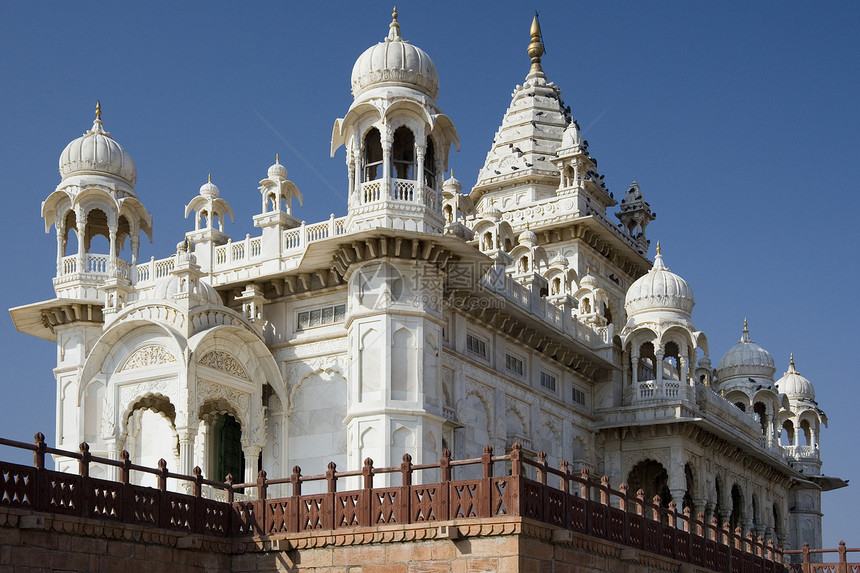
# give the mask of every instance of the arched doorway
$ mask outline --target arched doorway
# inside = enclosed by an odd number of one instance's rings
[[[217,481],[225,480],[227,475],[231,475],[235,483],[244,481],[245,462],[241,442],[242,431],[240,423],[229,413],[219,413],[213,418],[212,435],[213,439],[211,453],[212,474]]]
[[[660,503],[662,507],[668,507],[669,502],[672,500],[668,485],[668,472],[658,461],[647,459],[636,464],[629,473],[627,481],[628,485],[628,491],[634,494],[640,489],[644,491],[644,495],[646,502],[653,503],[653,499],[655,495],[660,495]]]

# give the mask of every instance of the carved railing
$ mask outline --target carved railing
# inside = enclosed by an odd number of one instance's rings
[[[59,279],[65,277],[74,278],[69,275],[79,276],[83,275],[92,279],[107,278],[110,273],[110,256],[106,254],[90,253],[85,253],[82,255],[76,254],[63,257],[60,262],[57,277]],[[114,260],[116,265],[115,273],[120,277],[128,278],[129,274],[130,263],[118,258]]]
[[[216,482],[204,479],[198,467],[190,477],[169,472],[163,459],[156,470],[132,464],[124,450],[117,461],[93,456],[84,442],[77,453],[48,447],[42,434],[37,434],[34,445],[0,438],[0,444],[33,451],[34,467],[0,462],[0,505],[224,537],[253,537],[325,530],[340,530],[396,524],[400,525],[512,516],[525,518],[716,571],[784,573],[783,552],[768,541],[730,530],[728,523],[718,527],[716,520],[706,523],[702,514],[694,518],[688,508],[678,513],[674,501],[662,508],[659,496],[647,501],[642,490],[630,496],[625,483],[612,490],[608,476],[595,481],[584,468],[577,476],[564,461],[559,469],[550,467],[542,451],[535,460],[524,457],[520,444],[514,444],[509,454],[496,457],[488,445],[479,459],[453,460],[446,449],[438,463],[413,464],[408,453],[399,467],[375,468],[368,458],[361,470],[339,471],[332,461],[325,474],[304,476],[297,466],[288,478],[270,479],[261,470],[255,483]],[[79,476],[45,469],[46,453],[79,461]],[[118,482],[90,477],[90,464],[118,467]],[[158,488],[133,485],[132,472],[150,473],[157,477]],[[206,499],[203,495],[204,486],[223,490],[225,501]],[[440,481],[424,484],[415,483],[417,471],[430,471]],[[290,497],[268,498],[271,487],[289,487]],[[359,483],[360,488],[339,492],[338,482]],[[238,489],[253,493],[256,499],[235,500]],[[169,479],[191,493],[168,491]],[[321,493],[304,494],[303,490],[317,488]],[[806,573],[820,569],[802,569]]]
[[[282,247],[284,251],[296,250],[305,248],[308,244],[333,237],[342,235],[346,233],[346,217],[336,218],[332,214],[329,220],[307,225],[303,222],[298,228],[289,229],[284,231],[282,239]]]
[[[860,553],[860,548],[847,548],[844,541],[840,541],[838,549],[811,549],[806,542],[801,550],[785,550],[786,560],[792,560],[786,564],[786,568],[793,573],[855,573],[860,572],[860,559],[855,558],[849,562],[847,553]],[[818,562],[819,556],[830,553],[838,553],[838,562]]]
[[[172,530],[225,537],[229,536],[232,510],[231,504],[203,498],[202,491],[204,485],[225,489],[228,499],[232,499],[233,491],[229,484],[204,479],[198,467],[193,477],[175,474],[167,470],[165,461],[161,460],[157,469],[143,467],[131,463],[127,452],[122,452],[119,461],[90,455],[88,444],[82,444],[79,452],[72,452],[49,447],[44,443],[44,436],[39,433],[33,445],[0,438],[0,444],[34,451],[34,467],[0,462],[1,488],[0,505],[120,523],[156,527]],[[48,470],[45,466],[46,453],[79,460],[79,475]],[[90,477],[90,464],[99,464],[118,468],[120,480],[114,481]],[[132,471],[150,474],[157,476],[158,489],[131,484]],[[178,493],[167,489],[168,478],[187,485],[191,494]]]

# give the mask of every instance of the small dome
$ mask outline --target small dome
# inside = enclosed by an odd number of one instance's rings
[[[68,144],[59,158],[59,171],[63,180],[73,175],[90,174],[109,175],[120,179],[133,187],[136,181],[136,167],[130,155],[104,129],[101,119],[101,104],[97,104],[96,117],[91,130]]]
[[[519,245],[533,246],[537,244],[537,237],[535,233],[527,229],[524,231],[522,231],[518,239]]]
[[[502,212],[498,208],[494,206],[490,206],[487,210],[483,212],[483,216],[487,219],[493,221],[497,221],[501,220],[502,216]]]
[[[815,401],[815,391],[811,382],[806,378],[800,375],[797,371],[794,363],[792,354],[790,358],[789,370],[775,383],[780,392],[786,395],[790,399]]]
[[[660,309],[677,310],[690,315],[695,304],[692,289],[684,279],[673,273],[664,265],[659,244],[658,245],[654,265],[648,273],[635,281],[626,293],[625,306],[628,316],[645,310]]]
[[[180,282],[179,277],[172,275],[168,275],[157,282],[147,298],[153,300],[174,300],[180,292]],[[199,289],[196,294],[198,301],[202,304],[206,304],[223,305],[222,299],[213,286],[201,280],[198,281]]]
[[[211,174],[208,180],[205,184],[200,187],[199,194],[204,197],[211,198],[215,198],[219,197],[220,193],[218,187],[211,182]]]
[[[444,181],[443,186],[443,191],[447,191],[453,194],[460,193],[462,190],[462,185],[460,181],[453,176],[453,169],[450,178]]]
[[[719,361],[717,371],[717,376],[721,382],[733,378],[741,376],[750,377],[756,376],[772,379],[775,372],[775,363],[770,353],[753,342],[750,337],[747,322],[745,319],[743,332],[740,341],[727,351]]]
[[[559,252],[550,259],[549,264],[550,267],[555,267],[564,268],[568,267],[569,263],[568,259],[563,254],[560,250]]]
[[[596,278],[590,273],[590,269],[587,268],[585,275],[580,282],[580,288],[588,288],[593,290],[598,287],[598,282]]]
[[[284,166],[279,163],[279,157],[276,153],[276,163],[269,167],[267,172],[269,179],[278,179],[287,180],[287,170]]]
[[[387,38],[382,42],[367,49],[357,60],[354,65],[351,78],[352,92],[354,97],[373,87],[388,85],[407,85],[416,89],[435,99],[438,94],[438,75],[434,63],[424,51],[402,39],[395,9]]]
[[[576,121],[572,121],[570,123],[563,133],[561,145],[559,149],[573,148],[582,146],[583,142],[579,127]]]

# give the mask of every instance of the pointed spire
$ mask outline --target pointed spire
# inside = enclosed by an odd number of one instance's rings
[[[397,9],[395,5],[392,14],[392,21],[390,25],[389,33],[386,40],[389,41],[402,41],[399,24],[397,20]]]
[[[531,63],[530,73],[543,73],[541,62],[541,56],[546,52],[542,40],[542,36],[537,11],[530,28],[531,41],[527,48],[527,52],[531,59]]]
[[[211,173],[209,173],[208,176],[208,183],[211,183]]]
[[[279,164],[279,155],[280,154],[276,153],[276,164]]]
[[[95,112],[95,119],[92,128],[85,134],[90,134],[97,133],[105,135],[109,137],[111,135],[103,129],[103,123],[101,117],[101,110],[100,101],[97,101]]]
[[[656,254],[652,270],[668,270],[664,264],[661,252],[661,246],[658,240],[656,247]]]
[[[744,342],[747,343],[752,342],[752,341],[749,334],[748,323],[746,318],[744,318],[744,325],[740,342]]]
[[[798,373],[794,362],[793,353],[791,353],[790,356],[790,361],[788,371],[785,373],[788,374],[792,373],[796,374]]]

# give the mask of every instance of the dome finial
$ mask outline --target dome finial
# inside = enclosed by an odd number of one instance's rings
[[[279,155],[280,154],[276,153],[276,164],[279,164]]]
[[[794,362],[793,353],[790,353],[790,358],[789,371],[792,372],[796,372],[796,367]]]
[[[542,40],[542,35],[537,12],[536,12],[530,29],[531,41],[526,51],[531,58],[531,63],[530,73],[542,73],[541,56],[546,52]]]
[[[389,41],[402,41],[399,24],[397,18],[397,9],[395,5],[392,14],[392,21],[390,25],[389,33],[387,39]]]
[[[211,183],[211,173],[209,173],[208,176],[208,183]]]
[[[102,134],[110,138],[110,134],[104,130],[103,125],[101,118],[101,110],[100,101],[97,100],[95,112],[95,117],[92,128],[84,135],[91,134]]]
[[[747,318],[745,316],[744,321],[744,325],[740,342],[748,342],[746,343],[752,342],[749,333]]]
[[[661,245],[659,241],[658,241],[656,245],[656,253],[657,255],[661,255]]]

